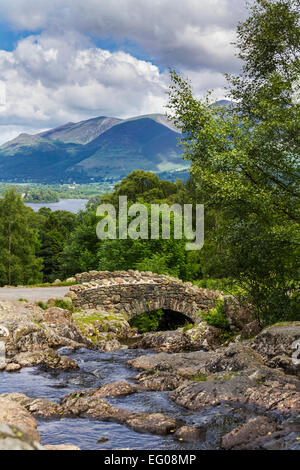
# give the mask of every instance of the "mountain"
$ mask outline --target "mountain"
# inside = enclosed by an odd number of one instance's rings
[[[69,123],[36,135],[22,134],[15,139],[0,146],[0,180],[7,181],[65,182],[75,181],[80,182],[118,180],[136,168],[157,172],[175,172],[188,167],[187,162],[182,161],[182,152],[178,145],[179,132],[164,115],[156,114],[135,117],[125,120],[107,117],[99,117],[77,123]]]
[[[52,140],[58,140],[65,143],[71,143],[86,144],[93,140],[100,135],[123,120],[115,118],[97,117],[86,121],[82,121],[78,123],[69,123],[54,129],[49,130],[38,135],[44,138]]]
[[[175,180],[178,175],[186,177],[189,164],[182,159],[182,150],[178,145],[179,131],[167,117],[161,114],[149,114],[151,115],[138,116],[125,120],[117,118],[101,116],[76,123],[71,122],[36,135],[22,134],[0,147],[0,180],[20,182],[63,183],[69,182],[86,183],[94,181],[117,181],[135,169],[141,169],[156,172],[166,178]],[[213,104],[221,106],[230,106],[230,101],[224,100]]]

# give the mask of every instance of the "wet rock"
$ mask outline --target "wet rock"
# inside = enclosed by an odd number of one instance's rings
[[[299,424],[291,425],[293,424],[279,424],[270,418],[263,416],[258,416],[248,421],[244,424],[235,429],[223,437],[221,447],[226,450],[300,450],[300,444],[298,439],[299,435]]]
[[[61,400],[61,405],[64,415],[75,416],[87,416],[104,421],[111,421],[124,424],[138,432],[147,432],[161,435],[165,435],[173,431],[178,427],[183,425],[182,421],[164,415],[160,413],[151,414],[145,413],[131,413],[125,410],[120,410],[103,400],[104,397],[112,397],[126,395],[136,392],[136,387],[132,387],[129,383],[114,383],[105,385],[96,390],[82,391],[69,394]]]
[[[151,414],[143,413],[136,413],[138,414],[133,414],[128,418],[126,420],[126,425],[138,432],[144,433],[148,432],[152,434],[165,435],[169,434],[175,431],[178,427],[182,426],[183,422],[175,418],[168,417],[160,413]]]
[[[144,372],[138,375],[137,378],[140,387],[147,390],[152,391],[171,391],[177,388],[183,383],[184,379],[180,376],[169,372],[165,370],[161,371],[157,368],[153,370],[148,372]]]
[[[74,393],[73,399],[69,398],[68,402],[62,401],[62,405],[64,414],[70,416],[87,416],[104,421],[113,421],[119,423],[123,423],[129,415],[129,413],[125,411],[122,411],[114,407],[102,399],[87,395],[81,397],[79,393]]]
[[[14,401],[7,398],[0,398],[0,423],[4,423],[12,427],[12,428],[16,426],[20,431],[22,433],[24,433],[29,436],[31,440],[38,442],[40,441],[40,435],[37,429],[37,424],[35,420],[25,408],[19,404]]]
[[[245,446],[245,450],[296,450],[300,451],[299,432],[299,426],[291,426],[289,427],[282,427],[282,429],[271,434],[258,439],[247,445],[249,446]]]
[[[94,396],[105,398],[106,397],[110,397],[123,396],[130,395],[134,393],[136,393],[137,389],[136,387],[131,385],[127,382],[114,382],[116,383],[112,383],[106,384],[101,387],[95,391]]]
[[[203,409],[204,407],[215,406],[219,405],[225,402],[236,402],[245,403],[245,394],[248,389],[253,383],[251,380],[245,377],[233,377],[232,379],[223,382],[219,381],[203,382],[191,382],[187,384],[184,384],[175,390],[170,394],[170,398],[180,405],[195,411]]]
[[[178,375],[187,378],[200,372],[204,368],[207,363],[215,357],[215,353],[211,352],[198,351],[196,352],[167,354],[169,353],[163,353],[141,356],[129,361],[128,364],[132,367],[140,370],[151,371],[153,373],[156,371],[166,371],[170,374]]]
[[[105,341],[105,340],[97,342],[97,349],[104,352],[109,352],[123,349],[127,349],[129,348],[125,345],[122,345],[119,341],[115,339],[116,340],[111,340]]]
[[[16,354],[13,359],[13,363],[17,363],[22,367],[29,367],[38,365],[42,365],[49,368],[53,369],[64,370],[73,370],[78,369],[78,364],[73,360],[66,356],[60,356],[55,350],[50,349],[43,351],[27,352]]]
[[[20,370],[21,369],[21,365],[16,363],[8,363],[5,368],[6,372],[16,372]]]
[[[187,442],[193,442],[197,441],[204,442],[206,439],[206,429],[202,427],[190,426],[184,426],[180,428],[175,432],[174,437],[180,441]]]
[[[210,406],[216,406],[225,403],[238,403],[243,404],[250,403],[266,411],[280,411],[282,414],[299,412],[300,395],[299,390],[299,384],[293,383],[293,379],[285,379],[281,382],[275,379],[274,377],[263,382],[256,378],[254,373],[251,378],[242,375],[236,376],[230,376],[216,380],[212,380],[204,382],[186,383],[171,392],[170,397],[178,404],[194,411]]]
[[[0,450],[13,451],[43,450],[43,448],[38,441],[34,440],[31,436],[25,433],[20,429],[14,425],[9,425],[0,421]]]
[[[102,398],[128,395],[136,392],[136,388],[126,383],[111,383],[113,384],[108,384],[95,390],[85,390],[76,392],[69,394],[62,399],[61,404],[64,414],[79,416],[80,415],[86,415],[105,420],[112,420],[118,422],[123,422],[129,415],[129,413],[125,411],[119,410],[106,402]]]
[[[30,398],[23,394],[19,393],[11,393],[9,394],[4,394],[0,396],[0,399],[5,398],[9,400],[19,404],[26,409],[29,413],[37,416],[46,418],[53,417],[59,415],[62,411],[60,406],[55,403],[45,399],[41,398]]]
[[[269,433],[273,433],[277,429],[277,425],[274,421],[269,418],[263,416],[259,416],[250,420],[246,423],[227,434],[222,438],[222,448],[226,450],[235,449],[242,449],[248,446],[250,441],[251,443],[259,437],[265,436]]]

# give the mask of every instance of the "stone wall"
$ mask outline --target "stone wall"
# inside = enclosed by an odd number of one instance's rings
[[[189,283],[184,283],[176,278],[163,275],[157,275],[149,272],[127,271],[109,272],[105,271],[101,272],[93,271],[76,275],[78,285],[71,287],[69,294],[77,308],[88,309],[99,309],[125,313],[129,319],[143,313],[159,309],[167,309],[182,313],[196,323],[202,320],[198,312],[207,311],[215,306],[216,301],[222,293],[198,288]]]

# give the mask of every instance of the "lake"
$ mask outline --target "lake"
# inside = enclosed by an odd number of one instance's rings
[[[88,199],[62,199],[58,202],[52,203],[26,203],[26,206],[31,207],[36,213],[40,208],[44,207],[49,208],[53,211],[61,210],[68,211],[73,213],[77,213],[81,210],[84,210],[86,205],[88,201]]]

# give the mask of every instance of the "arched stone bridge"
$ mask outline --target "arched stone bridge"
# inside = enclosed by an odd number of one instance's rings
[[[201,321],[201,311],[207,311],[214,307],[221,293],[198,288],[189,283],[185,283],[173,277],[146,272],[129,271],[108,272],[104,271],[100,272],[94,271],[76,275],[78,285],[72,286],[68,295],[72,298],[74,304],[77,308],[88,309],[99,309],[127,314],[129,320],[143,313],[161,309],[170,310],[181,313],[195,323]]]

